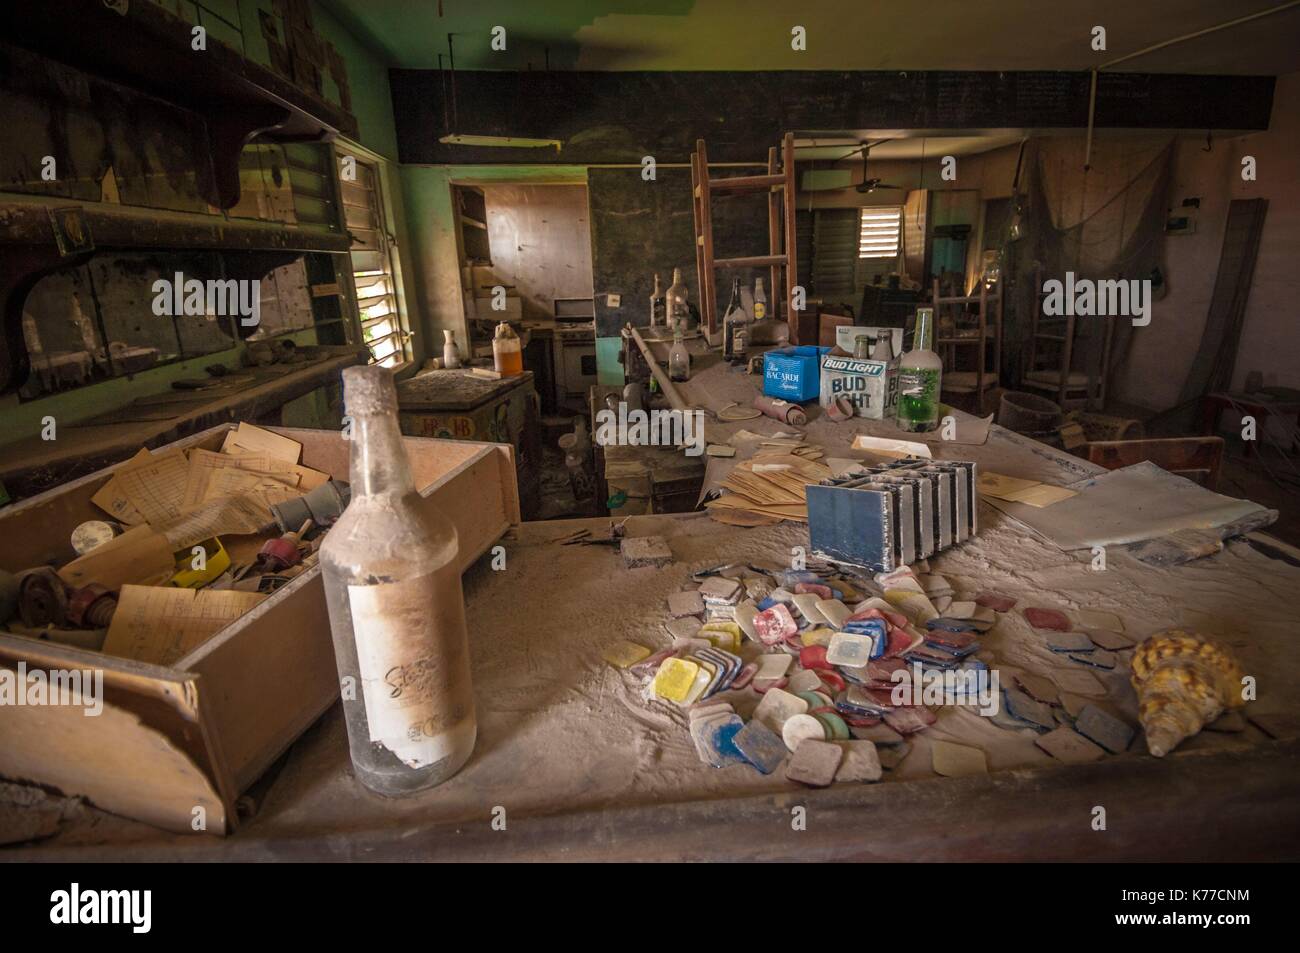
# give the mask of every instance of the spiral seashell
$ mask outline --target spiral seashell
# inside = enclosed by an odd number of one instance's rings
[[[1229,709],[1243,705],[1241,690],[1242,672],[1235,659],[1227,649],[1200,634],[1178,629],[1170,629],[1151,636],[1137,646],[1132,664],[1132,682],[1138,696],[1140,720],[1146,736],[1149,751],[1158,758],[1163,756]]]

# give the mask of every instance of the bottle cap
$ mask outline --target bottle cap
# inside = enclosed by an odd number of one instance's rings
[[[385,367],[370,365],[347,367],[342,372],[345,406],[349,414],[370,414],[395,413],[397,409],[397,397],[392,373]]]

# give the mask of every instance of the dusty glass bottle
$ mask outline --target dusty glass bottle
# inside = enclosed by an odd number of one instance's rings
[[[431,787],[453,776],[467,762],[476,741],[476,727],[456,529],[449,519],[425,503],[417,492],[398,427],[396,393],[391,373],[377,366],[344,369],[345,406],[353,424],[350,439],[351,502],[325,538],[320,556],[353,766],[357,777],[367,788],[386,796],[401,796]]]
[[[683,330],[679,324],[674,330],[674,341],[669,353],[668,367],[670,380],[674,382],[684,382],[690,379],[690,355],[684,343]]]
[[[906,432],[925,432],[937,429],[941,388],[942,360],[932,349],[934,337],[934,313],[932,308],[925,307],[917,309],[912,351],[907,352],[900,358],[897,371],[898,378],[897,427]]]
[[[690,318],[688,299],[688,289],[682,277],[680,268],[673,268],[673,281],[666,293],[666,311],[668,328],[674,329],[680,328],[684,334],[690,330],[689,326]]]

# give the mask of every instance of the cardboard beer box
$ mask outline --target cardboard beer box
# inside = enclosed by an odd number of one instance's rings
[[[900,327],[884,327],[847,325],[835,328],[836,346],[850,354],[854,354],[856,339],[865,335],[873,345],[878,337],[889,336],[893,357],[897,358],[903,353],[904,329]]]
[[[847,397],[853,405],[855,416],[877,419],[892,417],[896,411],[897,391],[897,376],[892,362],[888,362],[827,355],[822,361],[820,382],[820,403],[824,408],[841,397]]]

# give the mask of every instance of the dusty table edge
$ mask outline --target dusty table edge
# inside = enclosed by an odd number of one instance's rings
[[[788,791],[756,796],[591,809],[550,815],[509,815],[507,831],[492,830],[491,805],[484,805],[482,818],[434,824],[304,832],[293,836],[258,838],[255,819],[241,833],[225,839],[173,837],[165,842],[58,847],[36,845],[0,851],[0,862],[201,861],[734,861],[1085,861],[1275,861],[1300,859],[1300,738],[1229,751],[1175,753],[1163,759],[1141,756],[1081,765],[1009,770],[981,777],[930,779]],[[1106,830],[1093,829],[1094,807],[1106,808]],[[794,830],[793,808],[806,808],[806,830]]]

